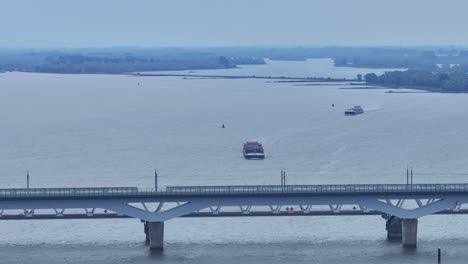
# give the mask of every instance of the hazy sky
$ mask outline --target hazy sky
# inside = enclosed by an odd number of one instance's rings
[[[128,46],[214,46],[227,45],[231,46],[244,45],[432,45],[443,44],[468,45],[468,1],[463,0],[254,0],[45,0],[0,0],[0,47],[37,47]]]

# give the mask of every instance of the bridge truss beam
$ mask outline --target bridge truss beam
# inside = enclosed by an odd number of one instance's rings
[[[58,219],[69,218],[114,218],[128,217],[137,218],[149,222],[163,222],[178,217],[186,216],[195,217],[252,216],[337,215],[373,215],[377,214],[392,215],[402,219],[416,219],[426,215],[439,213],[454,214],[468,213],[468,209],[461,208],[464,204],[468,204],[468,195],[422,196],[415,195],[397,196],[366,196],[327,196],[259,197],[255,196],[249,197],[184,198],[180,199],[174,198],[113,199],[45,200],[28,200],[0,201],[0,219],[50,219],[54,217]]]

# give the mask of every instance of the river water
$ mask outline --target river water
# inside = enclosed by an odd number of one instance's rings
[[[186,79],[171,77],[134,77],[114,75],[72,75],[0,73],[0,171],[2,188],[24,187],[26,170],[31,171],[31,187],[121,186],[152,187],[153,168],[158,168],[160,185],[279,184],[280,170],[286,167],[289,184],[356,183],[404,183],[406,166],[414,167],[415,182],[468,182],[468,94],[388,93],[381,89],[369,90],[342,89],[347,85],[298,86],[291,83],[272,83],[257,79]],[[176,219],[165,222],[165,252],[152,254],[144,244],[143,226],[137,219],[105,220],[0,221],[0,263],[289,263],[436,263],[437,247],[443,247],[444,263],[464,263],[468,256],[468,225],[465,216],[426,216],[419,220],[418,246],[417,250],[403,250],[400,244],[386,242],[385,222],[380,216],[311,217]],[[263,72],[288,76],[300,68],[309,76],[327,69],[330,77],[353,77],[368,70],[348,68],[334,68],[327,59],[306,62],[271,62],[267,65],[230,70],[244,74]],[[268,156],[263,161],[246,161],[241,156],[242,141],[259,139],[264,145]],[[354,117],[344,117],[343,110],[354,105],[361,105],[367,113]]]

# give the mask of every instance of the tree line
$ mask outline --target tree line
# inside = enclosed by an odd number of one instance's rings
[[[125,50],[106,50],[98,52],[85,50],[81,51],[36,51],[32,52],[16,51],[0,51],[0,72],[5,71],[37,72],[46,73],[105,73],[114,74],[135,72],[152,71],[190,70],[207,69],[215,69],[234,68],[240,65],[265,64],[264,60],[260,58],[245,57],[239,56],[224,56],[213,53],[178,50],[172,50],[163,52],[159,51],[134,49],[129,51]]]
[[[387,72],[379,76],[374,73],[367,74],[364,76],[365,80],[368,84],[388,86],[389,87],[396,87],[420,89],[443,92],[468,92],[468,74],[461,72],[445,73],[411,69],[412,70],[400,71],[393,71]]]

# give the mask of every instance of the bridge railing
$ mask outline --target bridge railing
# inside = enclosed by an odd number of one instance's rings
[[[79,197],[116,197],[114,196],[125,197],[152,196],[203,195],[233,195],[246,194],[250,195],[285,194],[362,194],[370,193],[381,194],[400,194],[423,193],[437,194],[446,193],[468,193],[468,184],[373,184],[359,184],[355,185],[267,185],[211,186],[169,186],[163,190],[143,189],[135,187],[115,187],[93,188],[41,188],[19,189],[0,189],[0,199],[28,198]]]
[[[71,195],[74,196],[84,196],[88,195],[90,196],[99,194],[106,195],[116,195],[135,194],[139,191],[137,187],[106,187],[102,188],[98,187],[93,187],[89,188],[39,188],[17,189],[0,189],[0,198],[13,197],[40,197],[63,196]]]
[[[430,192],[436,193],[455,192],[468,192],[468,184],[395,184],[363,184],[361,185],[277,185],[263,185],[241,186],[170,186],[166,188],[166,192],[175,193],[251,193],[386,193],[393,192],[397,193]]]

